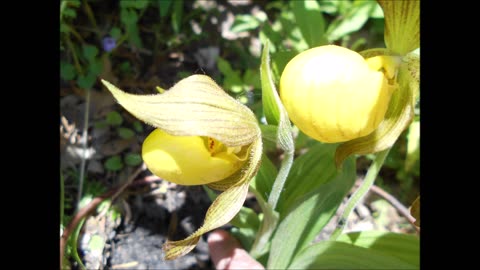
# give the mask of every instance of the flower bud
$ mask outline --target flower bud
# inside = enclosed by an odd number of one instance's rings
[[[280,97],[292,121],[302,132],[319,141],[327,143],[343,142],[365,136],[374,131],[382,121],[387,110],[391,95],[395,87],[389,84],[389,80],[382,71],[377,69],[383,68],[391,73],[391,63],[379,64],[370,64],[359,54],[349,49],[333,45],[327,45],[310,49],[295,56],[286,66],[281,76],[280,83]]]

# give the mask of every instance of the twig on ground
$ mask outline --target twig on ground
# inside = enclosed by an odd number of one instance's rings
[[[128,187],[133,181],[142,171],[146,169],[144,162],[127,180],[126,182],[119,187],[116,187],[93,199],[89,204],[82,208],[78,210],[78,211],[64,230],[62,235],[60,239],[60,268],[62,267],[65,248],[68,239],[71,233],[73,232],[80,222],[83,219],[90,215],[103,200],[110,198],[112,198],[112,201]]]
[[[414,225],[415,220],[411,215],[407,207],[406,207],[392,195],[387,192],[381,188],[373,184],[369,191],[381,197],[391,204],[402,216],[406,218],[411,225],[418,231],[416,232],[420,232],[420,228]],[[361,181],[357,181],[354,185],[358,186],[361,184]]]

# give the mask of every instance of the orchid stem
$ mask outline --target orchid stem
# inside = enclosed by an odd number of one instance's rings
[[[336,228],[331,235],[330,240],[334,242],[342,232],[351,213],[360,200],[365,196],[373,185],[376,178],[391,148],[386,149],[378,153],[374,161],[371,165],[363,182],[351,197],[348,202]]]
[[[275,209],[279,199],[291,167],[293,163],[294,152],[292,151],[288,151],[290,152],[285,152],[285,156],[282,162],[281,167],[275,180],[269,197],[268,202],[271,206],[274,211]]]

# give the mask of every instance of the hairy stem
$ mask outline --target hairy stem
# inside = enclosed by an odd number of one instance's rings
[[[276,178],[274,183],[272,187],[272,190],[269,196],[268,201],[274,211],[275,209],[279,198],[284,186],[286,180],[293,162],[294,152],[292,151],[290,152],[285,152],[285,156],[282,162],[281,167]]]

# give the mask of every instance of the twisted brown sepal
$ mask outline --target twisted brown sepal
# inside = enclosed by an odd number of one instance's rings
[[[384,11],[385,23],[385,27],[384,38],[386,46],[389,49],[400,55],[404,55],[419,47],[420,47],[420,30],[419,26],[420,22],[420,0],[377,0],[377,1]]]
[[[109,89],[120,105],[137,118],[174,136],[205,136],[214,138],[230,147],[249,145],[261,134],[255,115],[245,106],[231,97],[207,75],[192,75],[180,81],[163,94],[149,95],[135,95],[124,92],[108,82],[102,79],[103,84]]]
[[[262,143],[261,138],[253,142],[248,163],[245,169],[218,183],[209,184],[208,186],[220,190],[225,189],[225,191],[218,196],[207,211],[203,226],[188,237],[179,241],[168,241],[164,244],[163,249],[165,253],[165,259],[170,260],[175,259],[184,255],[191,251],[197,244],[202,234],[224,225],[234,218],[243,205],[248,191],[249,182],[258,171],[262,154]]]

